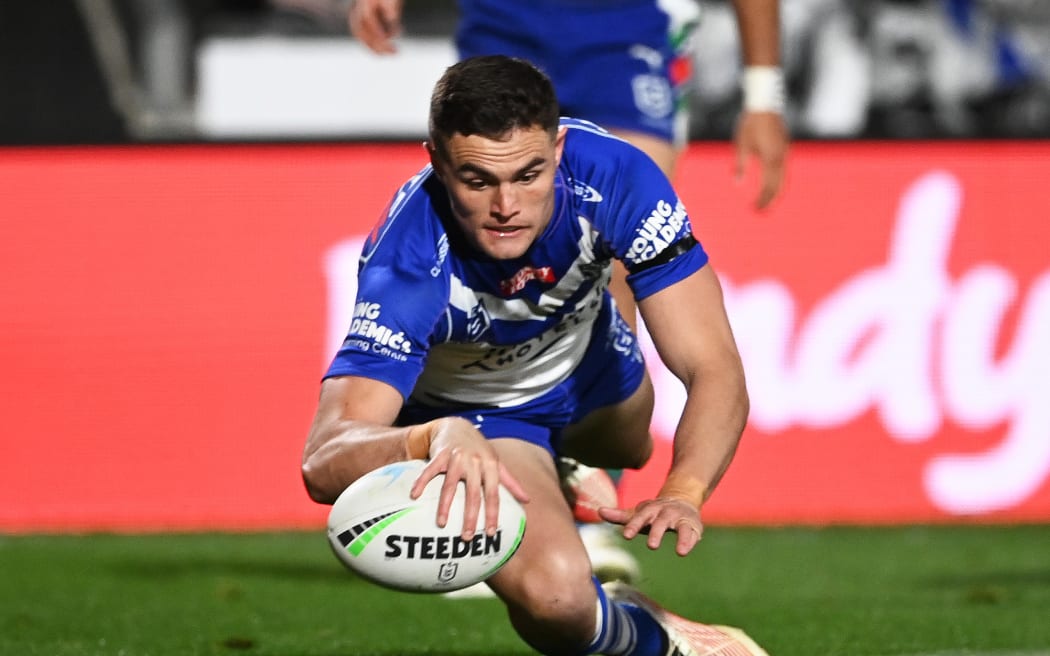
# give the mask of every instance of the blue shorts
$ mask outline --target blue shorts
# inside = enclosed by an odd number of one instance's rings
[[[547,73],[553,81],[563,114],[589,120],[606,128],[648,133],[678,145],[687,137],[687,103],[684,86],[690,75],[689,36],[696,24],[696,15],[669,16],[655,0],[531,0],[522,3],[503,0],[461,0],[456,42],[460,58],[491,54],[504,54],[529,60]]]
[[[396,423],[400,425],[422,423],[441,417],[458,416],[468,419],[487,438],[515,438],[539,445],[555,456],[563,428],[581,420],[594,410],[624,401],[636,391],[644,379],[645,364],[637,338],[615,308],[607,294],[595,323],[590,344],[576,370],[564,381],[542,396],[517,406],[500,408],[434,407],[410,403],[404,407]]]

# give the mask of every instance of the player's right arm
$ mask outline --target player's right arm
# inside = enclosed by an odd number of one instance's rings
[[[400,393],[389,384],[359,376],[339,376],[326,379],[322,384],[319,402],[303,453],[302,476],[311,498],[320,503],[332,503],[347,486],[362,475],[383,465],[408,459],[430,459],[429,463],[413,487],[412,496],[417,497],[429,481],[442,471],[446,474],[436,523],[444,527],[460,480],[464,481],[466,493],[463,539],[471,538],[484,499],[486,529],[491,535],[498,528],[498,486],[501,481],[520,502],[527,502],[528,498],[522,487],[499,460],[490,443],[467,420],[457,417],[441,418],[427,423],[402,427],[393,426],[403,401]]]
[[[402,29],[401,20],[403,4],[402,0],[353,0],[350,5],[348,16],[348,24],[352,35],[361,41],[370,49],[378,54],[392,54],[397,51],[393,40],[400,35]]]

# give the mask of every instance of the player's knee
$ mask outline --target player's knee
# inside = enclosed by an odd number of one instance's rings
[[[543,566],[530,569],[526,576],[517,583],[509,609],[515,627],[525,640],[538,647],[545,653],[557,653],[551,649],[558,644],[576,647],[587,642],[593,636],[596,598],[595,590],[591,581],[591,571],[586,556],[562,558],[556,556],[548,558]]]
[[[591,567],[585,551],[581,549],[579,554],[548,554],[543,565],[529,568],[528,574],[519,580],[514,595],[514,605],[525,611],[530,620],[544,627],[569,626],[578,624],[584,618],[593,617],[595,597],[594,588],[591,582]]]

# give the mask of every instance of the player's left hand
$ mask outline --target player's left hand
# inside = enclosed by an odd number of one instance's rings
[[[737,123],[734,139],[736,153],[735,176],[739,181],[743,176],[748,158],[754,155],[759,161],[762,173],[761,189],[755,203],[758,209],[765,209],[778,194],[783,183],[789,138],[786,125],[781,114],[773,112],[744,112]]]
[[[675,551],[679,556],[685,556],[692,550],[702,537],[703,527],[698,510],[693,503],[674,497],[659,497],[639,503],[634,509],[624,509],[607,507],[599,509],[599,515],[606,521],[623,525],[623,537],[630,540],[640,534],[648,534],[647,545],[653,551],[659,547],[665,534],[669,532],[677,533]]]

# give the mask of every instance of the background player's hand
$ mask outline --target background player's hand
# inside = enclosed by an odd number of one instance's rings
[[[689,553],[702,537],[703,527],[698,510],[693,503],[674,497],[658,497],[640,503],[633,509],[605,508],[599,509],[599,515],[606,521],[623,525],[623,537],[630,540],[640,534],[648,534],[647,545],[652,550],[658,549],[666,532],[677,533],[675,550],[678,555],[683,556]]]
[[[353,0],[349,8],[348,23],[351,34],[373,51],[379,54],[391,54],[397,52],[394,39],[401,34],[402,27],[401,22],[403,0]]]
[[[457,417],[448,417],[423,425],[431,431],[429,438],[430,461],[413,486],[410,496],[417,498],[430,480],[440,473],[446,473],[439,501],[437,524],[443,527],[447,522],[450,508],[459,486],[459,481],[464,481],[465,493],[464,521],[461,536],[468,541],[474,534],[483,501],[485,516],[485,530],[488,535],[494,535],[498,527],[499,499],[499,486],[501,482],[517,500],[523,503],[528,502],[528,496],[521,485],[500,461],[489,441],[467,420]]]
[[[789,137],[783,117],[779,113],[771,112],[744,112],[738,122],[734,138],[736,154],[735,176],[738,180],[742,178],[749,157],[754,156],[759,160],[762,177],[761,188],[755,204],[758,209],[766,208],[779,192],[783,182]]]

